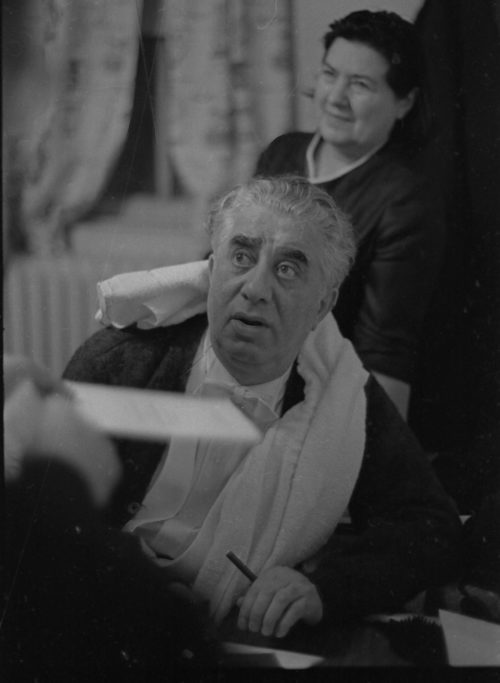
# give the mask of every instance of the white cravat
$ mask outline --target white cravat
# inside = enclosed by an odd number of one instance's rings
[[[233,473],[243,461],[248,451],[248,445],[181,439],[172,439],[158,471],[137,515],[127,523],[124,530],[133,531],[142,537],[159,556],[175,558],[193,541],[208,511]],[[264,384],[247,387],[238,384],[216,357],[207,334],[203,338],[193,364],[186,388],[186,393],[208,396],[228,396],[263,432],[278,419],[289,370],[280,377]]]
[[[216,398],[219,397],[228,398],[250,419],[264,432],[270,425],[274,423],[279,416],[272,406],[262,396],[254,392],[251,388],[228,382],[212,381],[206,380],[195,393],[197,395]]]

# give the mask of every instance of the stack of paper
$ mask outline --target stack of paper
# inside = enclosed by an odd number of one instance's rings
[[[455,666],[500,666],[500,626],[492,623],[443,610],[439,610],[439,615],[444,634],[448,654],[449,664]]]
[[[316,666],[324,661],[323,657],[306,653],[297,652],[271,648],[261,647],[231,642],[227,642],[223,644],[223,648],[226,653],[233,656],[241,656],[247,663],[251,663],[251,658],[265,655],[269,655],[268,665],[286,669],[304,669]]]
[[[73,396],[75,408],[84,418],[98,428],[112,435],[132,438],[161,441],[167,440],[173,437],[217,440],[252,444],[261,440],[261,433],[249,419],[228,399],[216,399],[190,396],[178,393],[117,387],[77,382],[65,382]]]

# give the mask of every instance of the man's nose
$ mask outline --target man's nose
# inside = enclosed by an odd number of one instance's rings
[[[264,262],[259,262],[245,273],[245,278],[241,292],[246,299],[253,303],[261,301],[267,301],[271,298],[272,284],[272,274]]]

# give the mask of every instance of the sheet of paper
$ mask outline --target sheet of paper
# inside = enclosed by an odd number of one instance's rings
[[[439,609],[439,616],[444,634],[448,656],[449,664],[453,666],[500,666],[500,625],[469,617],[459,614]]]
[[[230,642],[225,642],[222,647],[226,653],[233,655],[251,656],[252,655],[271,655],[277,667],[287,669],[304,669],[316,666],[324,660],[324,658],[316,655],[292,651],[248,645]]]
[[[206,439],[252,444],[260,441],[261,433],[255,426],[230,400],[195,397],[177,393],[117,387],[77,382],[65,382],[72,393],[76,410],[96,427],[112,435],[117,436],[151,440],[167,440],[172,437]]]
[[[417,618],[427,623],[440,625],[439,617],[434,617],[411,612],[404,613],[384,613],[368,615],[364,620],[369,623],[374,623],[405,622],[411,619]]]

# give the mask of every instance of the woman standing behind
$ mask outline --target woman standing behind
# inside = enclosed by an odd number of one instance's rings
[[[312,94],[318,121],[315,133],[294,132],[276,138],[261,155],[256,170],[257,175],[296,173],[323,187],[351,217],[357,234],[358,252],[352,272],[341,288],[334,313],[344,335],[351,339],[366,367],[373,372],[403,415],[407,415],[411,385],[423,320],[438,275],[444,244],[444,222],[440,203],[422,177],[416,172],[412,159],[424,142],[429,126],[428,104],[424,86],[424,61],[414,26],[392,12],[356,11],[331,24],[323,40],[324,52],[320,71]]]

